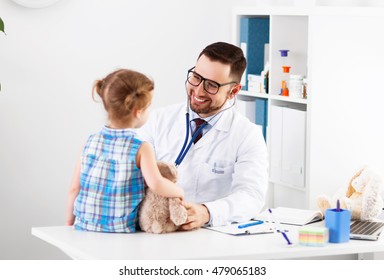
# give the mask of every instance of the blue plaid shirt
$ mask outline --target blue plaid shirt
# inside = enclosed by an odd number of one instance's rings
[[[138,206],[144,197],[144,180],[141,172],[136,165],[136,155],[143,141],[136,138],[136,134],[133,130],[127,129],[111,129],[104,126],[99,133],[90,136],[82,152],[81,171],[80,181],[81,185],[80,191],[75,201],[74,209],[75,221],[75,228],[79,230],[83,230],[109,232],[136,232],[136,226]]]

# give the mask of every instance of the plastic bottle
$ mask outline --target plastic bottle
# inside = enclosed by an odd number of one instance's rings
[[[289,79],[290,66],[288,66],[288,54],[289,50],[279,50],[280,54],[282,58],[282,66],[283,78],[281,84],[281,88],[280,95],[285,96],[289,96],[289,87],[288,83]]]
[[[292,67],[288,66],[282,66],[283,72],[283,76],[281,88],[281,93],[279,93],[283,96],[289,96],[289,90],[288,85],[290,69]]]
[[[290,76],[289,85],[289,92],[291,97],[302,98],[303,98],[303,76],[301,75],[295,75],[291,74]]]
[[[268,93],[269,89],[269,62],[267,62],[264,67],[263,71],[261,72],[261,76],[263,80],[262,92],[264,93]]]

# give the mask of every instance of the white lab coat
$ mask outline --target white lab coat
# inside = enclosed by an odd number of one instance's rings
[[[210,224],[214,226],[224,225],[230,222],[247,220],[255,216],[264,206],[268,183],[267,176],[268,162],[267,149],[260,127],[254,124],[232,108],[223,113],[215,125],[209,130],[204,135],[196,144],[192,144],[191,148],[178,168],[178,184],[185,189],[185,200],[197,203],[204,203],[211,215]],[[150,142],[154,147],[157,159],[174,163],[181,149],[184,142],[186,130],[185,104],[178,104],[152,111],[148,121],[138,132],[142,139]]]

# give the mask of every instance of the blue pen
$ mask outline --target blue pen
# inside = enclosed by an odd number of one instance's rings
[[[268,211],[270,214],[269,213],[270,219],[271,217],[273,222],[274,222],[276,230],[279,232],[279,231],[283,231],[281,229],[279,220],[277,220],[275,216],[273,214],[271,209],[268,209]]]
[[[276,225],[276,231],[282,234],[285,240],[287,241],[288,245],[292,245],[292,244],[287,235],[285,232],[285,230],[282,230],[280,226],[280,223],[274,216],[271,209],[268,209],[268,211],[272,217],[274,221],[274,222]]]
[[[336,211],[339,212],[341,211],[340,206],[340,202],[341,201],[337,200],[337,204]]]
[[[287,241],[288,245],[292,245],[292,244],[287,235],[284,231],[281,231],[282,234],[286,241]]]
[[[246,228],[251,226],[258,225],[263,223],[263,221],[254,221],[256,222],[246,223],[248,224],[243,224],[238,226],[239,229]]]

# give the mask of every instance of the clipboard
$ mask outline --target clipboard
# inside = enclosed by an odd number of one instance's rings
[[[239,228],[239,226],[254,222],[256,220],[251,220],[251,221],[240,223],[234,223],[229,225],[223,226],[209,227],[205,227],[205,229],[211,230],[235,236],[250,235],[263,234],[274,233],[274,229],[270,228],[268,224],[269,223],[264,223],[257,225],[247,227],[243,228]]]

